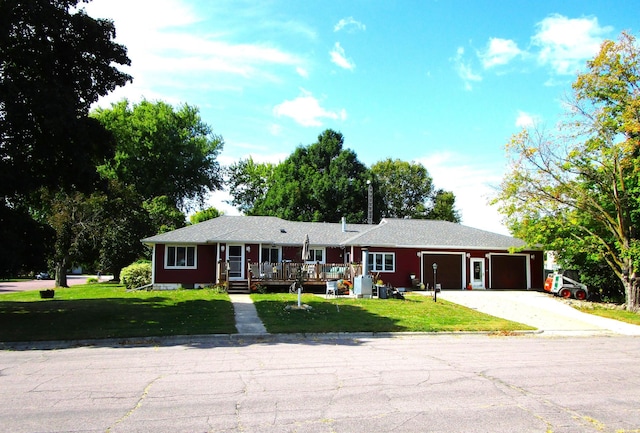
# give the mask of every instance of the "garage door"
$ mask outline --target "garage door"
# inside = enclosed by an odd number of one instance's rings
[[[463,286],[463,274],[462,270],[463,254],[435,254],[425,253],[423,256],[423,272],[422,281],[429,282],[430,288],[433,284],[433,262],[438,265],[436,276],[436,283],[441,284],[442,289],[455,289],[460,290]]]
[[[490,269],[491,289],[527,289],[527,281],[526,256],[520,255],[492,255]]]

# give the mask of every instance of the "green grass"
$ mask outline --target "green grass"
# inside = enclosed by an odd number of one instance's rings
[[[592,307],[583,307],[573,306],[580,311],[591,314],[620,321],[629,323],[631,324],[640,325],[640,314],[631,311],[616,309],[609,308],[602,306],[595,305]]]
[[[102,283],[80,285],[69,288],[56,288],[55,299],[40,299],[39,291],[19,292],[0,295],[0,341],[8,342],[113,338],[230,333],[236,333],[233,308],[227,294],[219,294],[207,289],[197,290],[153,291],[126,292],[122,285]],[[303,294],[303,302],[313,308],[309,311],[286,310],[286,305],[297,306],[297,296],[288,294],[253,294],[253,299],[259,314],[269,332],[274,333],[377,332],[487,331],[501,333],[519,330],[530,330],[535,328],[487,315],[441,299],[435,304],[430,297],[408,295],[406,300],[355,299],[351,298],[326,299],[312,294]]]
[[[406,300],[386,299],[360,299],[346,298],[330,299],[310,294],[302,295],[302,302],[312,308],[308,311],[291,309],[286,309],[286,305],[297,306],[297,295],[285,294],[251,294],[259,315],[268,331],[272,333],[297,333],[354,332],[428,332],[451,331],[484,331],[505,332],[537,329],[532,327],[481,313],[465,307],[442,300],[436,303],[429,297],[417,295],[407,295]]]
[[[54,299],[40,299],[39,291],[18,292],[0,295],[0,341],[35,341],[182,335],[226,333],[236,333],[233,308],[228,295],[215,293],[210,290],[140,291],[127,293],[123,285],[101,283],[80,285],[69,288],[56,288]]]

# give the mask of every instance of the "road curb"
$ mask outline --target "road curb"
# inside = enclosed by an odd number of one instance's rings
[[[0,342],[0,350],[54,350],[87,347],[109,347],[118,348],[152,346],[195,345],[210,345],[228,343],[248,343],[252,344],[281,342],[282,343],[301,341],[357,340],[379,338],[402,338],[425,337],[479,335],[494,336],[520,336],[542,334],[541,330],[526,330],[524,331],[486,331],[432,332],[360,332],[348,333],[344,332],[330,333],[302,333],[280,334],[259,333],[241,334],[205,334],[191,335],[138,337],[98,339],[63,340],[25,342]]]

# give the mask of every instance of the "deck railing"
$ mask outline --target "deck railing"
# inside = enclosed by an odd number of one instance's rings
[[[325,264],[319,263],[313,264],[288,262],[269,263],[248,263],[247,278],[250,282],[281,283],[291,283],[300,279],[305,283],[322,283],[327,281],[343,279],[353,281],[354,278],[362,273],[361,265],[357,264],[347,264],[341,263]]]

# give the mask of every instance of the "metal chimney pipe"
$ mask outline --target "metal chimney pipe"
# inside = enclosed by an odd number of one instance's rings
[[[343,233],[347,231],[346,222],[346,217],[343,216],[341,219],[342,227],[342,231]]]

